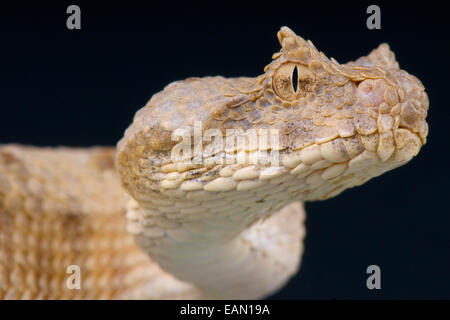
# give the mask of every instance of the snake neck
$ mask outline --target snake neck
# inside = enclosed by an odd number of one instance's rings
[[[300,202],[291,203],[275,215],[271,214],[286,203],[281,204],[272,210],[246,210],[243,199],[231,202],[225,214],[200,220],[166,219],[147,204],[140,204],[132,199],[128,206],[128,231],[134,235],[137,242],[161,267],[181,280],[195,284],[203,293],[203,298],[222,299],[254,299],[261,298],[281,287],[298,269],[304,234],[303,224],[304,216],[303,206]],[[201,207],[190,207],[190,211],[200,213]]]

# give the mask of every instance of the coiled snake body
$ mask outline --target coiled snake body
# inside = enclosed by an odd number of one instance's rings
[[[326,199],[405,163],[417,154],[426,140],[428,129],[425,119],[428,108],[428,98],[420,81],[400,68],[388,46],[384,43],[367,56],[346,64],[340,64],[317,50],[312,43],[297,36],[286,26],[277,34],[282,48],[265,69],[265,73],[255,78],[206,77],[174,82],[152,97],[146,106],[138,112],[117,148],[39,148],[16,145],[0,145],[0,298],[48,299],[195,298],[261,298],[280,288],[298,269],[302,248],[304,214],[301,202]],[[67,266],[79,266],[81,273],[81,289],[72,289],[67,286]],[[180,157],[173,157],[185,136],[195,136],[197,130],[203,137],[199,144],[189,139]],[[213,138],[208,132],[220,132],[228,142],[246,138],[246,144],[223,144],[223,140]],[[269,133],[277,133],[277,144],[255,144]],[[200,160],[185,150],[201,148]]]

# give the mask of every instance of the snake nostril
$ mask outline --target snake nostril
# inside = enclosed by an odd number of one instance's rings
[[[361,103],[368,107],[376,107],[380,105],[384,100],[384,94],[385,90],[388,86],[384,80],[380,79],[374,80],[368,79],[359,83],[356,92],[358,98]]]

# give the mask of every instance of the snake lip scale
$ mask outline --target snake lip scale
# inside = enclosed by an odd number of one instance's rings
[[[428,131],[426,119],[429,103],[424,87],[418,79],[401,69],[388,45],[382,44],[368,55],[341,65],[285,26],[278,33],[281,50],[275,53],[261,76],[232,78],[216,77],[191,78],[169,84],[138,111],[116,148],[103,147],[81,148],[40,148],[13,144],[0,146],[0,299],[249,299],[262,298],[281,288],[298,269],[303,248],[305,214],[302,202],[328,199],[410,161],[426,142]],[[172,155],[179,142],[172,134],[178,129],[194,134],[196,123],[201,123],[201,136],[213,129],[234,142],[240,138],[240,131],[258,133],[248,143],[226,145],[207,138],[198,145],[189,142],[189,149],[202,148],[202,161],[194,161],[193,156],[173,159]],[[82,287],[73,291],[66,285],[68,265],[80,266]],[[278,144],[264,147],[253,141],[276,129]],[[265,155],[275,151],[278,158],[275,164]]]

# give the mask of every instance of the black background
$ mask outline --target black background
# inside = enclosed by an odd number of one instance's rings
[[[272,298],[367,299],[450,298],[449,176],[448,172],[450,116],[449,109],[450,57],[448,12],[440,5],[428,1],[417,7],[411,2],[391,4],[376,2],[381,8],[381,30],[366,29],[366,7],[372,3],[357,3],[297,1],[293,3],[278,1],[250,3],[232,2],[186,7],[177,2],[160,3],[123,1],[119,3],[74,1],[49,4],[41,1],[32,3],[3,4],[0,8],[0,143],[18,143],[45,146],[67,145],[72,146],[113,145],[120,139],[136,111],[169,82],[193,76],[219,75],[228,76],[257,76],[271,60],[271,55],[280,49],[275,33],[285,24],[305,38],[311,39],[319,50],[343,63],[366,54],[382,42],[388,42],[396,55],[401,67],[419,78],[427,89],[430,99],[428,142],[416,158],[408,164],[325,202],[308,203],[306,248],[299,274]],[[80,5],[82,14],[82,30],[72,32],[66,28],[66,7],[71,4]],[[381,267],[381,290],[366,289],[366,267],[372,263]]]

